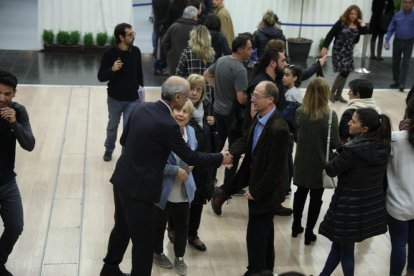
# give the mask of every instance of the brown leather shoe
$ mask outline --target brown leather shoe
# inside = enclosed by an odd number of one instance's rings
[[[282,216],[289,216],[293,213],[293,209],[284,207],[285,206],[279,205],[275,212],[275,215]]]
[[[206,251],[206,247],[204,243],[198,238],[200,237],[189,237],[188,239],[188,243],[194,247],[196,249],[200,251]]]
[[[214,192],[214,194],[211,200],[211,205],[213,210],[216,215],[221,215],[222,211],[222,206],[227,199],[231,198],[227,196],[223,190],[224,189],[218,188],[216,188]]]

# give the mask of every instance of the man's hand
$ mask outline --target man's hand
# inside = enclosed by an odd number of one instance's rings
[[[114,63],[112,67],[112,71],[114,72],[118,71],[122,68],[123,64],[122,60],[119,57]]]
[[[214,116],[206,116],[206,118],[207,124],[211,126],[215,124],[215,120]]]
[[[246,194],[245,192],[244,197],[248,200],[254,200],[254,199],[251,195],[249,191],[246,191]]]
[[[184,169],[180,168],[179,167],[177,175],[180,181],[184,184],[186,181],[187,183],[188,178],[188,174],[187,173]]]
[[[5,107],[1,109],[0,110],[0,114],[1,118],[5,120],[10,123],[12,123],[16,122],[16,114],[15,110],[9,107]]]
[[[385,41],[384,44],[384,48],[385,50],[389,50],[390,49],[390,45],[389,42]]]
[[[224,151],[224,149],[221,153],[223,156],[223,160],[222,164],[227,166],[226,167],[231,165],[232,167],[233,160],[233,156],[228,152],[230,151]]]

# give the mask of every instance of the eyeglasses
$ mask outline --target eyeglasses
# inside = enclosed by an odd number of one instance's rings
[[[131,37],[135,37],[136,36],[136,32],[132,32],[125,35],[126,36]]]
[[[287,63],[286,68],[293,68],[296,66],[292,64],[288,64]]]
[[[258,100],[262,99],[269,98],[269,96],[257,96],[259,95],[255,93],[251,93],[251,97],[253,100],[253,98]]]

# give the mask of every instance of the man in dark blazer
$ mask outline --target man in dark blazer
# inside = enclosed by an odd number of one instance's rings
[[[229,151],[235,158],[245,153],[243,161],[235,176],[233,185],[234,192],[249,185],[249,191],[245,193],[245,197],[248,201],[249,211],[249,218],[246,239],[248,255],[248,270],[244,275],[252,275],[265,270],[273,271],[275,255],[274,244],[274,231],[273,218],[276,210],[285,197],[285,188],[286,168],[288,160],[289,140],[289,128],[286,122],[279,115],[275,105],[278,98],[278,89],[272,81],[262,81],[255,88],[251,96],[251,101],[257,114],[246,134],[232,145]]]
[[[132,242],[132,276],[151,276],[153,244],[153,224],[154,204],[160,200],[163,172],[168,156],[172,150],[184,161],[189,165],[200,166],[227,164],[231,163],[231,156],[227,153],[201,153],[192,151],[186,144],[183,139],[178,126],[171,115],[172,109],[181,109],[188,98],[190,87],[187,81],[181,77],[173,76],[166,80],[162,86],[161,100],[154,103],[140,103],[132,111],[121,138],[120,144],[124,147],[113,174],[110,180],[113,185],[115,208],[115,224],[110,235],[107,254],[104,260],[104,264],[100,276],[129,275],[121,273],[119,266],[131,238]]]

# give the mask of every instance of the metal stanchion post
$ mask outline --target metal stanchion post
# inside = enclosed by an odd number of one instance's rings
[[[367,74],[371,72],[365,68],[366,54],[368,42],[370,40],[371,34],[365,34],[363,40],[363,46],[361,58],[361,67],[354,70],[357,73],[363,74]]]

